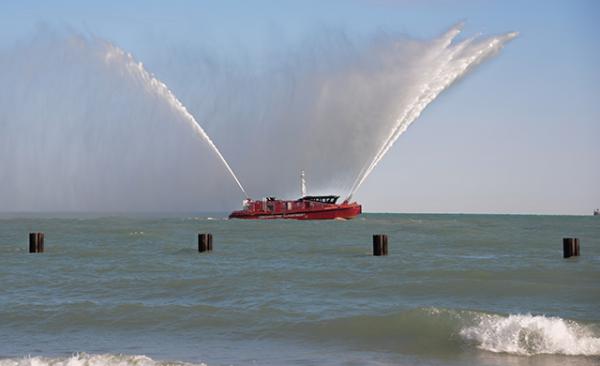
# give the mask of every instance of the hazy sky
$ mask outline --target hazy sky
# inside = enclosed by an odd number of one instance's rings
[[[465,21],[464,35],[494,35],[518,30],[519,36],[494,59],[482,65],[435,100],[391,149],[354,197],[364,205],[365,211],[408,212],[457,212],[587,214],[600,205],[600,56],[600,3],[593,1],[401,1],[386,0],[346,1],[113,1],[4,1],[0,7],[0,45],[6,46],[31,35],[40,24],[70,28],[107,39],[151,64],[153,49],[180,44],[210,46],[225,53],[236,46],[258,55],[273,42],[294,43],[318,29],[339,29],[355,34],[366,34],[380,31],[405,33],[413,37],[428,38],[437,36],[459,21]]]

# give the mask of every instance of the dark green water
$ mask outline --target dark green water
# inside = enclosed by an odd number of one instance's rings
[[[214,214],[210,220],[207,215],[160,215],[68,218],[55,215],[33,218],[0,217],[0,366],[31,365],[151,365],[173,362],[205,363],[209,365],[536,365],[594,365],[600,363],[600,217],[368,214],[351,221],[246,221],[222,220],[223,214]],[[371,234],[388,233],[390,250],[389,257],[371,257]],[[44,231],[46,253],[28,255],[27,232]],[[580,237],[581,257],[562,259],[562,237]],[[209,254],[197,253],[197,232],[213,232],[215,250]]]

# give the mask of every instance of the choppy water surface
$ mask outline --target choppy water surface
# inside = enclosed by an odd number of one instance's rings
[[[272,221],[251,222],[221,219],[225,215],[158,215],[139,217],[62,217],[55,215],[33,218],[0,217],[0,366],[35,365],[129,365],[150,366],[188,363],[214,365],[338,365],[389,364],[412,365],[592,365],[600,363],[600,218],[594,217],[368,214],[356,220],[316,222]],[[389,257],[371,257],[371,234],[388,233],[391,251]],[[563,236],[575,236],[581,239],[581,258],[562,259]],[[27,232],[45,231],[45,254],[27,254]],[[209,254],[197,253],[196,233],[213,232],[215,250]]]

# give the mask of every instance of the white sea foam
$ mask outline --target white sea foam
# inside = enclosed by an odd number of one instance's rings
[[[41,357],[32,357],[14,358],[0,359],[0,366],[169,366],[173,365],[184,366],[194,366],[195,364],[181,362],[161,361],[156,361],[144,355],[125,355],[103,354],[93,355],[82,353],[75,354],[70,357],[59,357],[55,358]],[[201,366],[207,366],[203,363],[196,365]]]
[[[477,316],[475,325],[462,328],[459,334],[467,340],[475,341],[480,349],[495,352],[502,352],[523,355],[550,354],[577,355],[593,356],[600,355],[600,337],[590,328],[573,321],[556,317],[536,316],[529,314],[509,315],[509,317],[487,314]]]

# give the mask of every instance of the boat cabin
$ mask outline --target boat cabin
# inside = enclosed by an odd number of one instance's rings
[[[324,196],[305,196],[297,200],[300,201],[310,201],[322,203],[327,204],[336,204],[336,203],[339,198],[339,196],[331,195],[328,195]]]

